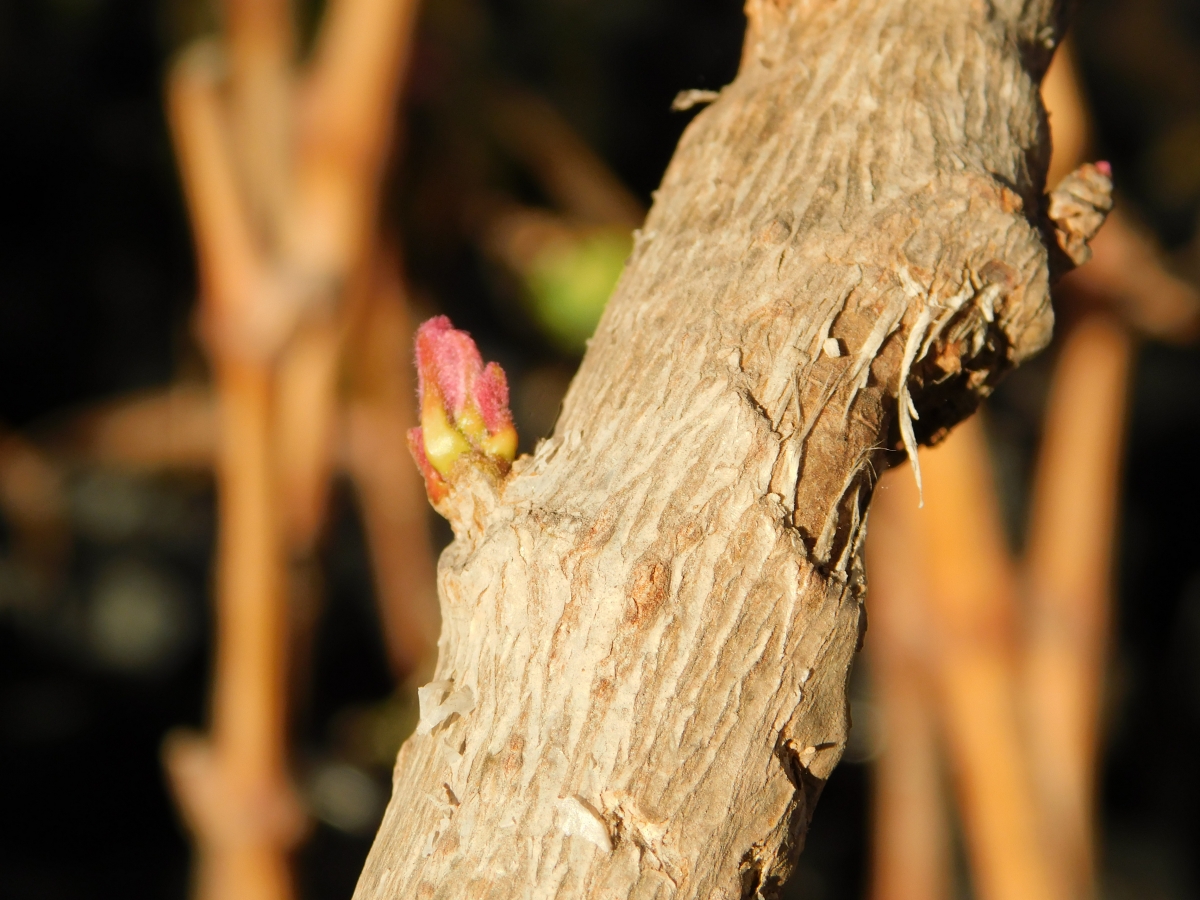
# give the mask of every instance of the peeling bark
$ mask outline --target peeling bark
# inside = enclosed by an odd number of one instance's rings
[[[1046,129],[1037,89],[1057,36],[1057,3],[1008,0],[753,0],[740,75],[687,129],[567,400],[555,433],[500,481],[462,463],[444,508],[457,535],[438,566],[444,625],[436,676],[439,696],[460,699],[455,712],[404,744],[396,764],[394,795],[356,892],[358,900],[390,898],[732,898],[770,896],[793,866],[821,787],[841,755],[847,732],[846,678],[864,627],[861,551],[868,500],[887,451],[936,439],[988,394],[1001,373],[1045,346],[1051,329],[1045,197]]]

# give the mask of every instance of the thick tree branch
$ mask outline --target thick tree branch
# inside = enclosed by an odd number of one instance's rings
[[[937,437],[986,395],[1001,372],[1044,346],[1051,328],[1042,190],[1047,152],[1037,83],[1052,46],[1054,5],[875,0],[781,3],[755,0],[740,75],[687,130],[567,400],[555,434],[499,484],[463,462],[444,505],[458,536],[438,569],[444,622],[436,682],[425,691],[426,711],[442,708],[399,753],[394,795],[356,897],[739,898],[770,894],[791,868],[822,784],[840,756],[846,734],[845,680],[862,627],[861,547],[866,505],[885,449]]]

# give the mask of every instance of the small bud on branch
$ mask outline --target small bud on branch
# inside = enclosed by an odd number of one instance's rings
[[[508,406],[509,398],[507,381],[503,370],[495,361],[484,365],[478,349],[469,334],[454,328],[446,316],[437,316],[423,323],[418,330],[416,340],[420,426],[409,430],[408,437],[410,449],[424,477],[429,498],[436,505],[447,496],[454,467],[460,459],[475,460],[503,474],[516,455],[517,435]]]

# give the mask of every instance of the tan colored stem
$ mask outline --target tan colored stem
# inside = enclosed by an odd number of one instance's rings
[[[227,120],[218,93],[221,65],[219,52],[214,44],[204,43],[190,49],[173,68],[168,83],[168,111],[177,160],[187,202],[207,315],[221,319],[246,315],[247,295],[261,280],[261,247],[252,229],[249,212],[240,191]]]
[[[1041,93],[1047,112],[1052,138],[1052,156],[1047,178],[1047,184],[1056,184],[1078,166],[1086,157],[1091,141],[1091,123],[1085,96],[1077,71],[1073,43],[1069,37],[1059,45],[1041,86]]]
[[[241,177],[240,186],[270,246],[278,240],[290,202],[291,135],[294,105],[291,72],[295,50],[291,8],[289,0],[223,0],[225,45],[228,68],[227,90],[231,126]]]
[[[1028,613],[1023,675],[1029,747],[1048,838],[1071,898],[1096,897],[1095,797],[1099,714],[1111,617],[1112,559],[1129,377],[1133,348],[1129,325],[1179,341],[1196,333],[1200,304],[1195,289],[1165,272],[1159,250],[1119,212],[1109,218],[1092,243],[1093,261],[1064,281],[1059,291],[1070,307],[1086,310],[1064,336],[1044,417],[1044,435],[1038,457],[1023,570]],[[1085,155],[1092,131],[1080,82],[1069,45],[1062,46],[1042,86],[1055,142],[1054,166],[1069,168]]]
[[[224,45],[206,44],[190,50],[172,72],[168,92],[172,132],[190,211],[199,265],[207,344],[213,363],[219,420],[216,462],[218,489],[217,655],[213,686],[211,740],[177,737],[167,746],[167,760],[183,813],[196,836],[199,850],[198,893],[203,900],[286,900],[294,894],[288,859],[304,821],[289,785],[287,762],[288,643],[293,634],[285,600],[314,609],[313,552],[324,515],[335,444],[337,378],[349,283],[370,258],[379,184],[388,150],[394,102],[409,43],[415,4],[412,0],[333,0],[320,32],[312,76],[296,109],[292,18],[287,0],[225,0]]]
[[[295,148],[295,214],[289,219],[282,263],[285,272],[296,278],[310,316],[294,333],[280,367],[278,417],[280,465],[284,501],[289,507],[290,541],[296,554],[310,554],[324,521],[336,442],[338,378],[347,328],[371,280],[379,187],[390,147],[398,92],[407,66],[417,7],[417,0],[333,0],[326,12],[304,88],[302,112]]]
[[[355,331],[355,355],[349,362],[350,399],[346,412],[346,464],[356,488],[372,556],[378,600],[389,661],[398,679],[419,671],[427,675],[432,666],[440,620],[434,578],[434,554],[429,534],[428,511],[423,482],[407,451],[407,430],[417,424],[414,405],[415,387],[410,361],[413,333],[406,306],[399,266],[387,257],[376,265],[372,280],[372,290]]]
[[[336,462],[338,397],[337,382],[343,346],[339,327],[333,322],[303,323],[294,334],[279,362],[275,414],[276,457],[281,503],[286,513],[288,547],[293,556],[301,559],[314,553],[326,519],[330,485]]]
[[[1200,335],[1200,291],[1168,270],[1163,252],[1147,229],[1137,225],[1128,210],[1116,209],[1091,242],[1092,261],[1065,278],[1062,293],[1075,300],[1108,307],[1138,332],[1171,343],[1185,343]],[[1092,141],[1091,121],[1071,42],[1067,39],[1058,49],[1040,89],[1048,114],[1054,147],[1048,181],[1052,184],[1084,160]]]
[[[168,470],[209,471],[213,468],[217,430],[213,394],[206,386],[184,384],[136,392],[85,410],[52,438],[51,445],[58,454],[102,466],[154,471]]]
[[[282,631],[274,632],[281,623],[283,559],[272,482],[270,423],[272,412],[273,371],[269,361],[243,355],[219,340],[214,343],[221,423],[217,463],[220,517],[217,590],[218,602],[218,656],[213,699],[214,736],[218,757],[236,760],[241,775],[275,781],[282,766],[282,707],[279,693]],[[215,85],[193,58],[176,68],[170,91],[172,124],[200,258],[203,302],[238,322],[254,299],[254,289],[260,283],[249,229],[233,175]]]
[[[929,661],[933,642],[926,596],[928,583],[920,553],[914,552],[912,527],[918,499],[912,475],[907,467],[885,473],[872,502],[870,531],[865,550],[869,589],[869,654],[873,694],[882,716],[882,749],[874,767],[871,900],[948,900],[951,895],[951,836],[942,777],[937,718]]]
[[[217,463],[218,519],[216,642],[210,737],[172,734],[164,750],[179,806],[197,842],[195,897],[199,900],[288,900],[295,895],[289,858],[304,829],[304,817],[288,779],[286,735],[287,706],[286,659],[289,636],[282,527],[272,482],[271,410],[272,376],[269,366],[254,362],[222,360],[216,365],[221,423]]]
[[[287,855],[299,835],[300,814],[288,787],[286,740],[286,649],[291,630],[285,604],[289,571],[304,579],[319,531],[333,458],[338,362],[343,325],[334,312],[356,267],[368,259],[380,180],[414,4],[403,0],[340,0],[327,13],[298,136],[293,129],[291,18],[285,0],[228,0],[224,56],[212,45],[192,50],[174,70],[169,92],[173,133],[194,228],[220,417],[217,460],[220,540],[217,586],[217,664],[214,676],[211,744],[179,738],[167,753],[182,808],[200,843],[200,896],[284,900],[293,893]],[[314,592],[298,580],[289,591],[297,602]]]
[[[223,364],[218,374],[221,422],[218,468],[218,496],[217,655],[213,681],[212,736],[215,752],[233,788],[250,792],[279,787],[287,767],[286,728],[286,651],[289,630],[285,602],[285,566],[281,523],[272,482],[271,407],[272,381],[270,371],[251,365]],[[243,849],[266,871],[285,864],[271,840]]]
[[[194,50],[174,71],[169,92],[172,127],[200,261],[201,292],[209,324],[209,347],[214,359],[220,422],[216,468],[218,486],[217,631],[210,740],[179,738],[167,746],[168,761],[179,803],[198,843],[197,896],[204,900],[225,900],[233,895],[251,900],[288,900],[293,894],[288,856],[300,833],[301,816],[287,780],[285,651],[289,632],[285,603],[286,565],[280,516],[273,480],[272,420],[274,367],[256,323],[266,281],[234,173],[224,119],[216,89],[216,62]]]
[[[1063,288],[1079,300],[1108,308],[1138,333],[1167,343],[1180,344],[1195,341],[1200,334],[1200,292],[1195,285],[1171,273],[1166,266],[1164,255],[1155,238],[1142,226],[1136,225],[1128,212],[1116,209],[1092,242],[1093,259],[1064,279]]]
[[[1068,330],[1055,368],[1034,488],[1025,572],[1030,605],[1025,674],[1032,754],[1054,848],[1071,878],[1072,897],[1095,897],[1095,800],[1100,710],[1111,618],[1113,562],[1112,555],[1120,488],[1128,388],[1134,343],[1127,329],[1105,314],[1091,314]]]
[[[981,423],[977,416],[963,424],[940,446],[923,454],[925,509],[910,520],[925,557],[936,643],[933,665],[951,761],[956,778],[975,885],[982,900],[1051,900],[1062,896],[1055,865],[1040,824],[1038,802],[1021,727],[1021,696],[1018,689],[1019,636],[1017,590],[1013,565],[1005,542]]]
[[[376,225],[377,196],[391,139],[397,95],[407,66],[418,3],[414,0],[331,0],[319,33],[310,72],[304,85],[302,116],[297,137],[296,193],[299,205],[288,243],[299,262],[340,279],[348,279],[355,266],[369,264],[370,238]]]
[[[7,432],[0,427],[0,513],[9,532],[14,555],[35,569],[41,577],[55,581],[62,576],[71,542],[66,491],[63,475],[39,448],[21,436]]]

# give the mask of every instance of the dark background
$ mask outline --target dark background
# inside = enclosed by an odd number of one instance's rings
[[[188,849],[165,789],[158,756],[162,737],[171,727],[202,724],[209,655],[208,589],[213,539],[212,488],[203,477],[140,478],[81,467],[69,477],[73,548],[67,579],[43,586],[12,557],[0,523],[0,896],[7,898],[182,898],[187,886]],[[213,18],[199,0],[0,0],[0,427],[37,434],[90,402],[204,372],[190,329],[195,284],[189,237],[162,113],[161,80],[169,55]],[[744,19],[734,0],[430,0],[418,41],[402,143],[406,161],[393,176],[388,213],[406,241],[412,278],[429,304],[446,310],[509,368],[515,395],[574,364],[554,354],[513,308],[499,282],[453,221],[437,216],[452,148],[477,140],[481,86],[503,77],[537,89],[553,102],[647,203],[689,115],[669,112],[670,98],[685,88],[719,88],[735,74]],[[1200,443],[1200,354],[1148,344],[1139,351],[1120,542],[1119,609],[1108,706],[1102,803],[1106,897],[1200,898],[1200,756],[1200,477],[1192,460]],[[1200,200],[1200,4],[1180,0],[1099,0],[1085,4],[1076,31],[1103,157],[1112,160],[1122,201],[1153,227],[1182,270],[1197,271],[1191,247]],[[348,898],[370,841],[372,790],[386,791],[387,775],[353,748],[362,722],[395,707],[371,597],[369,566],[350,493],[340,488],[326,548],[327,598],[296,728],[299,780],[318,793],[322,772],[367,774],[365,814],[324,814],[300,860],[304,897]],[[792,895],[813,900],[860,898],[866,881],[869,741],[858,740],[821,802]],[[1007,505],[1019,511],[1047,376],[1045,360],[1009,380],[993,405],[991,424]],[[128,603],[156,614],[156,639],[132,657],[105,637],[104,616]],[[537,191],[480,140],[471,175],[536,203]],[[554,402],[530,388],[526,421],[544,423]]]

